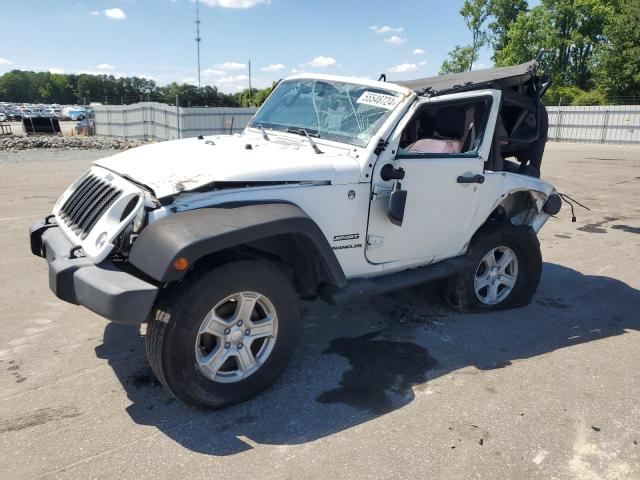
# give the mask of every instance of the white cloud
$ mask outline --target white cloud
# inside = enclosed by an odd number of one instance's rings
[[[213,68],[208,68],[204,70],[203,69],[202,74],[206,77],[217,76],[224,75],[226,72],[222,70],[212,69]]]
[[[110,9],[106,9],[103,11],[106,16],[112,19],[117,20],[123,20],[127,18],[125,13],[122,9],[118,8],[112,8]]]
[[[12,65],[15,63],[5,58],[0,58],[0,65]]]
[[[106,71],[115,69],[114,68],[114,66],[109,64],[104,63],[99,65],[96,68],[99,70]]]
[[[191,77],[189,77],[181,79],[180,83],[183,84],[185,84],[197,86],[197,81],[195,78]]]
[[[219,87],[220,90],[228,92],[241,91],[248,88],[248,81],[249,77],[245,74],[241,74],[236,76],[231,76],[225,77],[215,80],[214,84]]]
[[[243,70],[247,68],[246,64],[233,62],[223,62],[225,63],[220,63],[213,66],[217,69],[225,71],[230,70]]]
[[[93,10],[89,11],[89,14],[93,16],[97,16],[100,15],[100,11],[96,10]]]
[[[319,57],[315,57],[312,61],[307,64],[310,66],[316,68],[323,68],[327,67],[334,66],[336,65],[336,61],[333,57],[317,56]]]
[[[112,73],[114,72],[109,72],[94,70],[81,70],[76,73],[79,74],[84,74],[98,76],[112,76],[115,78],[122,78],[127,77],[132,75],[120,72]]]
[[[404,38],[399,37],[399,36],[394,35],[390,37],[385,39],[384,42],[394,46],[399,46],[404,44],[407,40]]]
[[[63,74],[65,73],[64,70],[57,68],[49,68],[48,71],[49,73],[54,74]]]
[[[262,68],[261,70],[265,72],[276,72],[284,69],[286,65],[280,64],[272,64]]]
[[[423,60],[417,63],[419,64],[417,65],[422,66],[426,66],[428,64],[426,60]]]
[[[424,55],[426,53],[423,49],[419,48],[417,48],[412,51],[412,54],[417,55]]]
[[[247,75],[241,74],[242,75],[224,77],[220,79],[216,80],[216,83],[223,84],[232,84],[234,83],[248,81],[249,77]]]
[[[379,27],[375,25],[369,27],[369,29],[378,34],[397,33],[404,31],[404,27],[399,27],[381,26]]]
[[[271,0],[201,0],[201,2],[207,5],[214,7],[228,8],[241,9],[247,9],[255,6],[261,4],[267,5],[271,3]]]
[[[158,78],[150,75],[140,73],[136,73],[132,76],[139,78],[151,81],[157,82],[158,80]]]
[[[397,65],[389,68],[388,71],[390,73],[405,73],[414,72],[418,70],[419,69],[418,65],[410,63],[402,63],[404,64]]]

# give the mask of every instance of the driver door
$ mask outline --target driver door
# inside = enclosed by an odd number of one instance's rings
[[[494,129],[500,103],[501,93],[495,89],[447,95],[418,102],[391,135],[388,146],[378,159],[372,177],[372,190],[366,250],[366,257],[369,262],[379,264],[391,262],[425,263],[459,255],[472,235],[470,228],[476,212],[477,202],[483,179],[484,163],[490,152]],[[401,225],[392,222],[387,213],[392,189],[406,190],[406,201]],[[405,176],[401,179],[388,179],[390,171],[393,176]],[[479,108],[485,108],[480,116]]]

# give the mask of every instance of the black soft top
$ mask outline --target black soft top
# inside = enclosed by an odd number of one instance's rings
[[[441,95],[455,91],[476,90],[482,88],[497,88],[502,89],[524,84],[537,77],[537,64],[535,60],[519,65],[493,68],[425,78],[415,80],[392,82],[413,90],[420,95],[434,96]]]

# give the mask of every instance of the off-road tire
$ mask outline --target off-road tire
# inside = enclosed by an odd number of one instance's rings
[[[482,227],[472,239],[467,255],[469,259],[470,267],[459,274],[447,280],[444,285],[444,295],[449,304],[457,310],[465,312],[474,311],[492,311],[520,307],[529,304],[537,289],[540,280],[542,267],[542,259],[539,242],[534,230],[528,226],[516,226],[506,222],[497,222]],[[514,251],[518,264],[518,272],[515,284],[509,294],[499,303],[489,305],[481,302],[476,294],[474,283],[477,270],[484,256],[496,247],[506,247]]]
[[[295,348],[300,324],[300,312],[297,294],[290,280],[271,262],[259,260],[238,260],[208,271],[193,275],[164,293],[147,326],[146,349],[149,362],[156,377],[175,397],[187,404],[200,408],[217,408],[243,401],[256,395],[272,384],[285,368]],[[234,383],[221,383],[211,380],[200,371],[196,362],[195,344],[199,328],[208,312],[225,297],[241,291],[255,291],[267,297],[277,312],[278,328],[275,344],[267,360],[251,375]]]

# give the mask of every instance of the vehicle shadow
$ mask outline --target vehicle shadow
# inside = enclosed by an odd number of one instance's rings
[[[154,426],[176,442],[193,451],[215,455],[230,455],[250,449],[257,444],[299,444],[318,439],[360,424],[406,405],[413,400],[415,391],[425,388],[426,382],[466,367],[474,367],[483,370],[508,367],[514,360],[531,358],[583,343],[623,334],[629,329],[640,330],[640,291],[609,277],[584,275],[567,267],[546,263],[537,295],[529,307],[496,313],[465,315],[453,312],[441,300],[435,285],[422,286],[339,308],[316,302],[304,306],[304,328],[299,347],[290,365],[275,385],[253,400],[221,410],[207,412],[190,408],[175,400],[159,385],[148,366],[144,353],[144,340],[137,328],[109,323],[104,331],[104,343],[95,349],[97,356],[108,360],[132,403],[126,410],[135,423]]]

